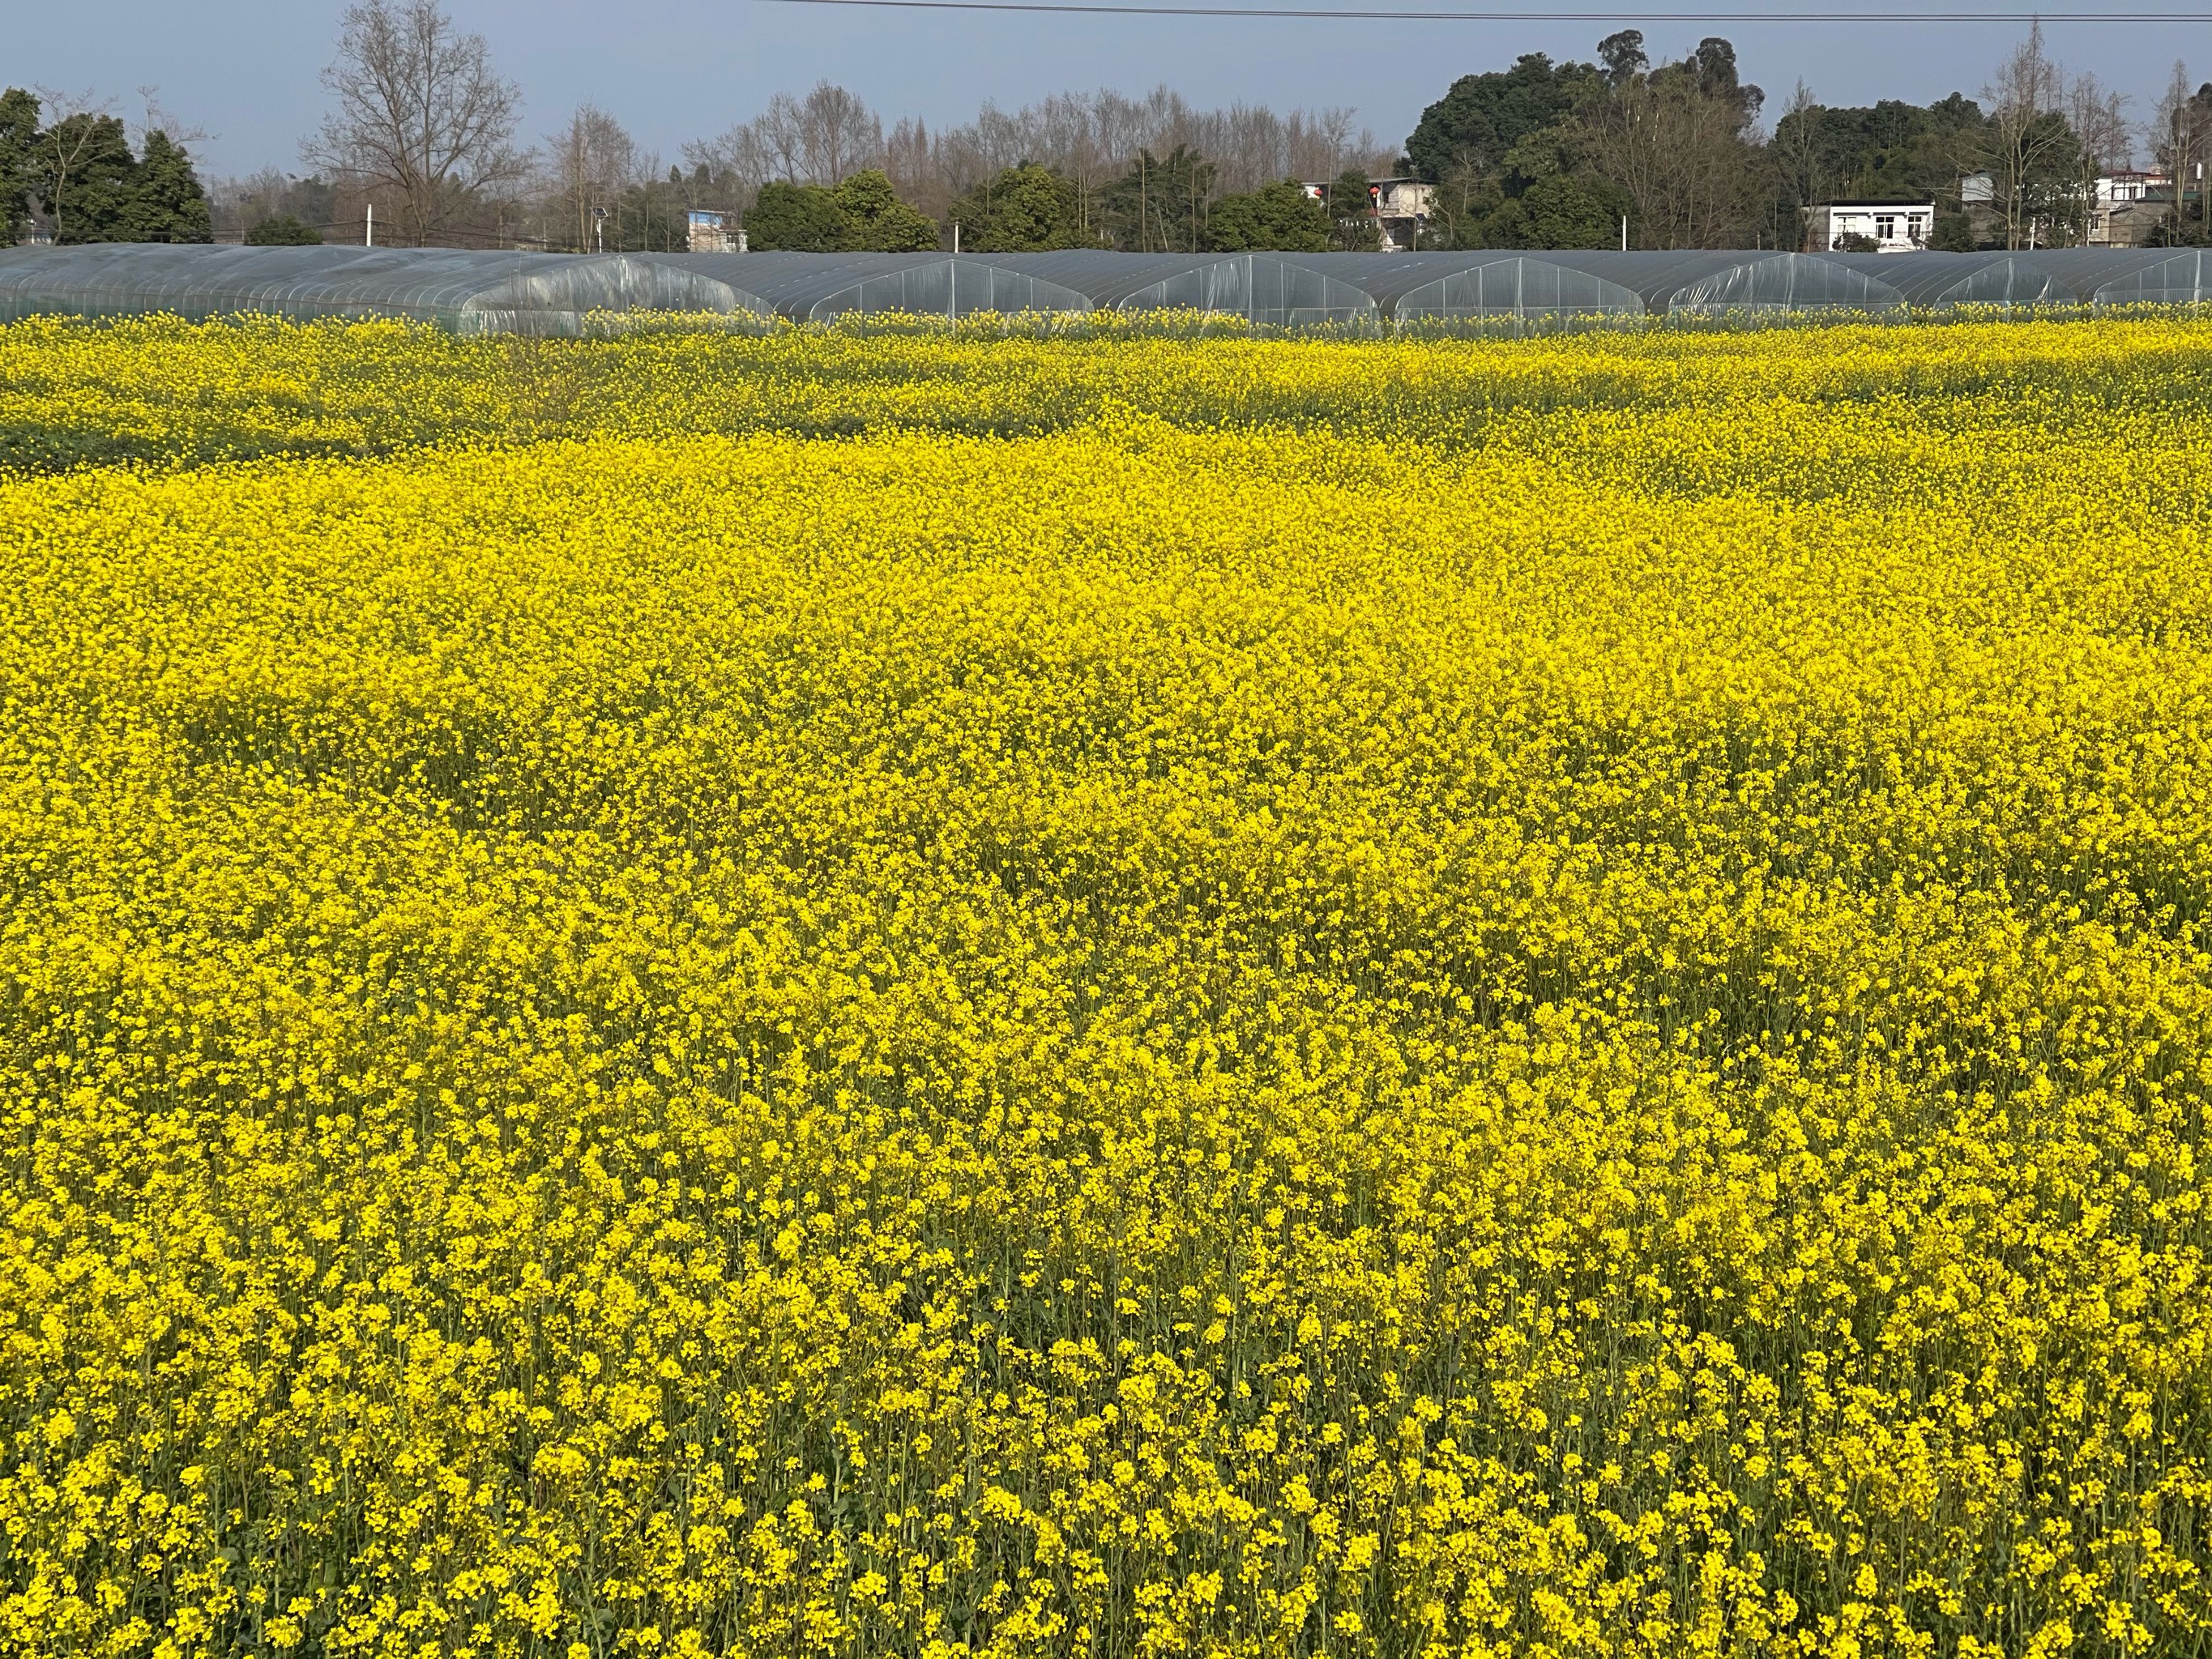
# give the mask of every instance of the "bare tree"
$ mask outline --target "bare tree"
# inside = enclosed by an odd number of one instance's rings
[[[2100,210],[2099,179],[2132,164],[2134,132],[2127,114],[2128,100],[2125,95],[2105,87],[2093,73],[2066,78],[2063,92],[2064,117],[2076,141],[2074,215],[2078,240],[2087,242]]]
[[[706,165],[749,194],[770,180],[830,185],[883,159],[884,146],[880,121],[856,95],[824,80],[801,100],[779,92],[758,116],[732,126],[718,138],[686,143],[683,154],[695,166]],[[901,137],[909,152],[914,146],[910,129]]]
[[[2185,242],[2202,238],[2203,225],[2193,236],[2187,228],[2185,212],[2186,194],[2212,150],[2212,84],[2191,91],[2185,65],[2178,59],[2152,120],[2148,136],[2154,158],[2172,173],[2173,194],[2172,218],[2166,234],[2171,241]],[[2200,191],[2200,217],[2203,215]]]
[[[1730,43],[1711,37],[1681,61],[1646,68],[1639,34],[1627,30],[1601,45],[1612,70],[1577,112],[1577,138],[1598,173],[1626,194],[1642,245],[1660,249],[1738,246],[1754,222],[1756,117],[1763,95],[1759,88],[1740,82]]]
[[[818,82],[797,106],[799,146],[807,181],[825,186],[836,185],[853,173],[878,162],[883,146],[881,122],[858,96],[824,80]]]
[[[1807,206],[1821,202],[1827,193],[1820,126],[1822,107],[1802,77],[1795,87],[1775,127],[1771,148],[1784,185],[1800,204]],[[1812,216],[1807,214],[1799,242],[1800,251],[1808,251],[1813,234]]]
[[[160,88],[157,84],[140,85],[137,89],[142,103],[143,118],[134,137],[136,143],[143,149],[147,136],[158,131],[177,144],[204,143],[216,136],[205,129],[182,122],[159,102]]]
[[[2064,117],[2065,75],[2046,52],[2039,23],[1999,67],[1996,78],[1981,94],[1989,112],[1982,158],[1990,173],[1992,206],[2003,223],[2008,249],[2033,246],[2073,182],[2076,140]]]
[[[611,210],[624,186],[633,182],[639,171],[635,142],[612,115],[588,101],[578,106],[565,128],[547,138],[544,153],[550,164],[551,180],[574,229],[576,249],[586,252],[593,249],[594,210]]]
[[[433,0],[363,0],[344,12],[337,57],[322,77],[338,106],[302,150],[308,163],[370,187],[385,187],[399,199],[407,233],[418,246],[425,243],[484,190],[522,178],[528,160],[511,148],[519,118],[520,88],[494,74],[483,36],[460,31]]]
[[[1274,111],[1260,105],[1200,111],[1164,86],[1137,99],[1108,90],[1056,95],[1012,112],[988,103],[965,125],[936,130],[907,118],[885,133],[878,118],[852,95],[824,82],[801,100],[780,94],[758,117],[734,126],[718,138],[685,146],[687,162],[708,167],[727,192],[751,191],[771,177],[827,185],[866,166],[881,165],[890,176],[900,198],[941,218],[953,201],[1008,168],[1031,161],[1054,168],[1075,184],[1079,224],[1086,237],[1098,228],[1098,198],[1145,151],[1164,156],[1181,145],[1214,164],[1205,175],[1213,193],[1249,190],[1285,177],[1327,179],[1347,165],[1389,163],[1370,132],[1355,129],[1352,111],[1339,109]]]

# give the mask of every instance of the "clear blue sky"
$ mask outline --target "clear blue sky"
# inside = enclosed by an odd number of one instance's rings
[[[586,96],[613,110],[644,145],[672,160],[686,138],[714,133],[755,112],[771,94],[829,78],[854,90],[885,115],[917,113],[934,124],[964,121],[985,98],[1010,107],[1055,91],[1109,86],[1133,94],[1165,81],[1195,103],[1349,104],[1385,143],[1396,143],[1455,75],[1504,65],[1525,51],[1586,58],[1609,26],[1145,19],[908,12],[759,3],[757,0],[668,0],[619,6],[560,0],[446,0],[460,22],[487,35],[501,70],[522,82],[533,141]],[[157,83],[167,110],[215,136],[200,149],[207,171],[237,173],[270,164],[296,169],[299,141],[319,120],[324,100],[316,76],[329,58],[342,5],[328,0],[288,5],[158,0],[15,6],[0,81],[98,90],[135,114],[138,86]],[[1770,117],[1801,76],[1826,103],[1864,103],[1886,95],[1923,101],[1958,88],[1972,94],[2021,31],[2000,26],[1656,26],[1644,28],[1655,57],[1678,55],[1706,33],[1732,38],[1747,77],[1768,90]],[[2193,80],[2212,79],[2212,25],[2064,25],[2045,30],[2054,56],[2132,94],[2138,119],[2147,115],[2177,56],[2190,62]]]

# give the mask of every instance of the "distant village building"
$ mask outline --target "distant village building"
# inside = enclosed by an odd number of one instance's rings
[[[1370,193],[1382,252],[1410,252],[1415,249],[1420,228],[1431,217],[1436,185],[1414,177],[1395,177],[1370,181]]]
[[[719,211],[693,209],[688,214],[688,251],[696,253],[728,252],[730,246],[726,215]]]
[[[1926,248],[1932,233],[1936,210],[1933,201],[1856,200],[1812,204],[1804,209],[1812,244],[1816,250],[1838,252],[1909,252]]]
[[[2088,204],[2085,240],[2088,246],[2112,247],[2138,247],[2150,245],[2158,225],[2171,214],[2173,198],[2170,172],[2122,170],[2100,176],[2094,180],[2094,197]]]

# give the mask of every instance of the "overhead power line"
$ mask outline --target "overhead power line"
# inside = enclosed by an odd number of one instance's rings
[[[1392,21],[1445,22],[1680,23],[1753,25],[1781,24],[1850,25],[1998,24],[2015,27],[2039,23],[2201,25],[2212,22],[2212,13],[2136,12],[2029,12],[1700,11],[1674,12],[1394,9],[1334,7],[1298,8],[1067,3],[1064,0],[763,0],[765,3],[854,6],[881,9],[1174,17]]]

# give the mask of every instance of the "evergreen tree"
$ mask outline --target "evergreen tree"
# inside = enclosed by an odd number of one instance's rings
[[[207,242],[212,240],[210,209],[186,151],[159,130],[147,132],[143,155],[135,165],[115,240],[171,242]]]
[[[320,245],[324,240],[319,230],[304,223],[294,214],[265,216],[246,229],[243,239],[246,246],[301,246]]]
[[[1103,196],[1103,208],[1117,246],[1127,251],[1196,252],[1204,248],[1207,213],[1215,173],[1214,166],[1179,143],[1166,158],[1155,157],[1149,149],[1142,149],[1128,173],[1109,186]]]
[[[1480,222],[1479,228],[1486,240],[1480,245],[1493,248],[1556,249],[1599,249],[1617,246],[1620,222],[1630,205],[1625,192],[1606,182],[1579,173],[1553,172],[1532,179]]]
[[[1078,189],[1074,182],[1047,167],[1024,161],[976,185],[954,203],[950,216],[961,225],[961,246],[982,253],[1051,251],[1085,246]]]
[[[832,191],[820,187],[778,180],[764,185],[744,221],[749,246],[758,251],[833,252],[844,249],[847,228],[843,214]]]
[[[1226,252],[1277,250],[1297,252],[1326,252],[1330,246],[1330,219],[1325,205],[1308,195],[1299,180],[1286,179],[1248,194],[1227,196],[1215,204],[1207,217],[1207,236],[1210,247]]]
[[[112,116],[81,112],[40,132],[33,154],[32,184],[52,225],[56,242],[67,244],[130,240],[135,208],[137,161],[132,155],[122,123]]]
[[[1554,65],[1545,53],[1522,56],[1510,70],[1461,76],[1442,99],[1426,107],[1406,145],[1407,157],[1416,174],[1433,183],[1444,183],[1457,172],[1496,175],[1502,171],[1507,155],[1528,135],[1557,126],[1572,112],[1578,96],[1595,82],[1600,72],[1591,64],[1569,62]]]
[[[1346,169],[1327,189],[1326,210],[1331,224],[1330,246],[1338,252],[1375,252],[1380,246],[1379,225],[1374,216],[1371,182],[1364,170]]]
[[[20,240],[29,226],[35,152],[39,135],[40,109],[37,97],[20,88],[10,88],[0,95],[0,246],[12,246]]]
[[[831,191],[835,206],[845,223],[842,246],[851,251],[888,252],[926,252],[939,247],[939,233],[937,222],[899,199],[884,172],[871,168],[849,175]]]

